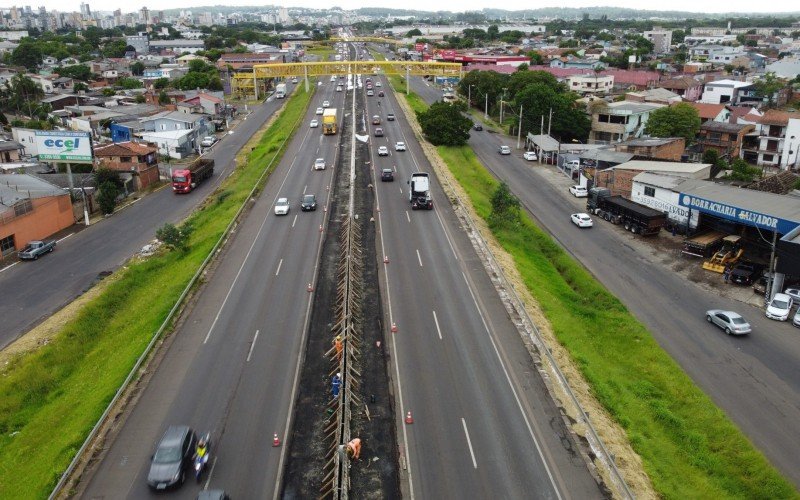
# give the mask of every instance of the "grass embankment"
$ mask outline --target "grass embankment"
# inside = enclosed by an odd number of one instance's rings
[[[306,49],[306,54],[317,56],[319,59],[319,61],[327,61],[331,55],[335,55],[336,51],[332,46],[328,45],[318,45]]]
[[[385,56],[381,53],[374,49],[370,48],[369,47],[369,52],[375,61],[382,61],[386,60]]]
[[[404,95],[406,100],[412,109],[417,113],[423,112],[427,110],[428,106],[420,96],[413,92],[406,96],[406,81],[405,77],[398,75],[388,75],[387,78],[390,84],[396,93]]]
[[[492,228],[493,234],[503,249],[511,255],[528,290],[539,303],[560,343],[566,348],[591,386],[595,396],[627,434],[633,448],[640,456],[657,492],[665,498],[740,498],[757,499],[798,498],[798,493],[789,482],[778,473],[717,406],[702,392],[653,338],[644,326],[609,292],[523,213],[518,226]],[[491,212],[491,196],[499,183],[482,165],[469,146],[459,147],[439,147],[438,152],[466,193],[477,214],[488,223]]]
[[[298,89],[288,101],[282,113],[263,135],[246,160],[189,219],[195,229],[190,238],[190,250],[185,253],[170,252],[139,262],[133,262],[118,272],[113,283],[68,322],[48,345],[12,360],[0,380],[0,499],[46,498],[63,472],[191,278],[230,222],[273,157],[278,154],[283,141],[293,133],[313,94]]]

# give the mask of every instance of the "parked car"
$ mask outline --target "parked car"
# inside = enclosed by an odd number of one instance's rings
[[[376,127],[374,131],[374,136],[377,137],[382,137],[384,136],[383,129],[379,127]]]
[[[34,240],[29,242],[27,246],[18,253],[18,258],[22,260],[37,260],[41,255],[52,252],[56,245],[57,244],[55,240],[43,241]]]
[[[406,151],[406,146],[404,142],[400,141],[397,141],[395,145],[395,150],[398,151]]]
[[[289,198],[279,198],[276,203],[274,210],[275,215],[288,215],[290,209],[290,205],[288,199]]]
[[[296,83],[294,84],[298,83],[298,79],[297,77],[293,77],[291,80],[291,83]]]
[[[798,308],[793,319],[792,324],[793,326],[800,327],[800,308]]]
[[[511,153],[511,148],[508,146],[503,145],[498,148],[498,150],[499,154],[504,155],[510,155]]]
[[[319,124],[318,120],[314,119],[310,121],[310,128],[316,128],[320,125]]]
[[[386,117],[387,119],[387,121],[395,121],[395,114],[393,113],[388,113]]]
[[[191,468],[197,440],[196,434],[189,426],[169,426],[159,442],[151,459],[151,463],[147,478],[147,483],[150,488],[157,490],[163,490],[175,486],[180,486],[184,482],[187,469]]]
[[[476,123],[473,125],[473,129],[477,131],[482,131],[483,129],[482,125],[480,123]]]
[[[205,137],[204,137],[200,144],[203,147],[210,147],[214,145],[217,141],[217,138],[214,136],[207,136]]]
[[[531,161],[535,161],[538,159],[536,153],[532,151],[527,151],[523,153],[523,158],[526,160]]]
[[[800,303],[800,288],[787,288],[784,292],[784,293],[792,298],[794,302]]]
[[[731,271],[729,278],[729,281],[735,284],[742,285],[752,285],[755,279],[763,273],[764,266],[752,262],[742,261],[737,264]]]
[[[779,293],[774,295],[773,299],[767,306],[765,314],[767,318],[785,322],[787,320],[793,305],[793,300],[788,294]]]
[[[382,169],[381,174],[381,181],[384,182],[392,182],[394,179],[393,173],[392,169],[391,169],[385,168],[387,169]]]
[[[576,213],[571,215],[571,221],[576,225],[581,228],[588,228],[593,226],[593,222],[589,215],[585,213]]]
[[[706,316],[707,321],[715,325],[724,330],[726,334],[730,335],[735,334],[737,335],[750,333],[752,331],[751,326],[742,316],[735,312],[714,309],[707,311]]]
[[[304,194],[301,200],[301,211],[316,211],[317,205],[316,198],[314,194]]]
[[[323,170],[327,167],[326,166],[324,158],[317,158],[314,163],[313,169],[316,170]]]
[[[588,191],[585,187],[578,185],[574,185],[569,188],[569,192],[574,195],[574,196],[579,198],[588,196]]]
[[[324,109],[321,107],[317,107],[315,113],[317,115],[322,115],[324,113]]]
[[[385,146],[380,146],[378,149],[378,155],[381,156],[388,156],[389,154],[388,148]]]

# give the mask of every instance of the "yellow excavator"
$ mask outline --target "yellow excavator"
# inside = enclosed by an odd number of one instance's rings
[[[708,260],[703,263],[703,269],[719,273],[723,273],[726,267],[735,264],[740,258],[744,251],[741,244],[741,237],[732,235],[723,238],[722,247]]]

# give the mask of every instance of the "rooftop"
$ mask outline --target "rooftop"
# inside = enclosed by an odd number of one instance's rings
[[[103,157],[144,155],[157,152],[156,147],[145,144],[133,142],[121,142],[119,143],[114,143],[97,147],[94,150],[96,156]]]
[[[724,122],[708,121],[700,126],[701,130],[706,130],[714,132],[738,133],[745,129],[751,129],[755,126],[748,124],[740,124]]]
[[[688,104],[696,109],[701,119],[713,120],[715,118],[726,108],[725,104],[702,103],[698,102],[689,102],[685,103]]]
[[[633,181],[667,189],[679,191],[679,187],[683,184],[688,183],[697,182],[696,180],[676,175],[661,174],[649,172],[643,172],[633,177]]]
[[[679,174],[694,175],[699,174],[710,169],[711,164],[695,163],[671,162],[636,160],[632,160],[612,168],[623,170],[637,170],[655,172],[667,172],[675,174]]]
[[[784,126],[788,125],[789,119],[800,119],[800,112],[789,113],[789,112],[772,109],[765,112],[763,116],[759,118],[758,123],[765,125],[773,125]]]
[[[642,103],[627,101],[619,101],[610,103],[597,112],[602,113],[609,112],[613,114],[636,114],[649,112],[659,108],[664,107],[664,105],[658,104]]]
[[[681,192],[697,197],[722,203],[750,211],[779,218],[800,224],[800,203],[793,197],[731,186],[726,184],[716,183],[709,181],[698,181],[682,186]]]
[[[36,198],[64,195],[66,194],[61,188],[43,180],[28,174],[19,174],[15,175],[4,175],[0,176],[0,204],[9,207],[22,200]]]
[[[706,83],[706,85],[711,85],[719,87],[726,87],[737,88],[748,87],[754,84],[750,82],[745,82],[728,79],[721,79],[723,80],[718,80]]]
[[[648,137],[644,138],[636,138],[620,143],[621,146],[646,147],[661,146],[669,144],[673,142],[682,139],[673,137],[671,138],[661,138]]]

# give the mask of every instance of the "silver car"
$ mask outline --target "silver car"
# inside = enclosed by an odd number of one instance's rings
[[[751,328],[750,324],[746,322],[742,316],[737,313],[732,311],[716,310],[709,310],[706,314],[707,321],[718,326],[725,331],[726,334],[730,335],[734,334],[739,335],[747,334],[751,332]]]

